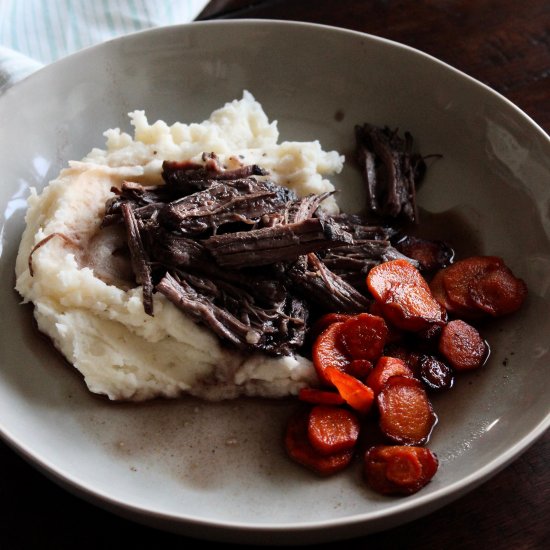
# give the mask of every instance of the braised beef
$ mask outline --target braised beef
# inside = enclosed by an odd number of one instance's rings
[[[225,345],[248,352],[260,351],[272,355],[290,354],[302,348],[309,325],[320,315],[330,311],[348,313],[367,311],[371,301],[364,281],[370,268],[384,261],[403,257],[418,266],[418,262],[403,254],[400,225],[396,220],[414,220],[416,215],[415,189],[422,172],[422,158],[411,153],[412,138],[407,134],[404,140],[388,130],[366,125],[356,128],[358,152],[367,183],[368,208],[360,214],[328,215],[320,206],[332,193],[299,197],[292,191],[270,181],[268,173],[258,165],[244,165],[236,169],[226,169],[213,153],[203,155],[202,163],[164,161],[162,175],[164,183],[155,187],[126,181],[106,205],[102,228],[116,223],[124,226],[136,283],[143,286],[144,311],[153,316],[153,292],[159,292],[198,322],[210,328]]]
[[[413,139],[410,133],[405,132],[403,139],[396,130],[391,130],[387,127],[382,128],[366,123],[355,127],[356,149],[356,156],[365,186],[367,198],[366,209],[367,214],[381,220],[399,220],[409,222],[417,222],[416,188],[421,181],[426,169],[425,162],[421,156],[412,152]]]
[[[291,284],[309,303],[314,304],[316,309],[319,314],[331,312],[346,313],[354,313],[365,312],[369,308],[370,300],[342,278],[334,273],[314,254],[309,254],[305,257],[302,257],[289,268],[287,275]]]
[[[304,341],[307,316],[307,309],[304,303],[295,297],[287,294],[280,302],[273,303],[269,308],[258,307],[251,295],[238,288],[226,284],[222,289],[213,281],[209,281],[187,274],[182,277],[173,276],[168,272],[157,285],[157,290],[163,294],[179,308],[201,323],[205,324],[223,341],[228,342],[237,348],[245,351],[252,349],[275,355],[288,355],[301,346]]]
[[[309,218],[299,222],[279,225],[247,231],[212,236],[205,241],[205,245],[220,266],[238,268],[271,264],[277,262],[292,261],[300,256],[311,252],[330,249],[347,244],[351,244],[353,240],[350,234],[342,230],[329,219]]]

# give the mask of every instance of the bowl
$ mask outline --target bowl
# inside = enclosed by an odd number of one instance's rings
[[[0,252],[2,318],[0,334],[0,428],[3,439],[38,469],[72,493],[118,515],[165,530],[209,540],[262,544],[302,544],[349,538],[389,528],[431,512],[478,486],[523,453],[549,426],[550,240],[550,139],[540,127],[514,105],[484,85],[432,57],[397,43],[356,32],[318,25],[273,21],[246,20],[201,22],[141,32],[89,48],[40,70],[0,96],[2,186],[0,190],[2,238]],[[142,403],[113,403],[89,393],[77,373],[67,365],[33,327],[31,310],[14,291],[14,267],[30,187],[43,188],[68,162],[104,145],[103,131],[114,126],[129,131],[127,112],[144,108],[150,120],[200,122],[226,102],[241,97],[244,89],[250,91],[278,125],[282,140],[319,140],[325,150],[338,150],[348,158],[344,170],[332,180],[340,190],[343,210],[354,211],[364,198],[359,173],[353,164],[354,124],[366,122],[410,131],[423,154],[442,155],[430,168],[418,195],[421,222],[427,233],[452,243],[458,254],[500,255],[529,288],[528,301],[518,313],[490,324],[485,332],[493,353],[483,369],[461,377],[451,391],[433,400],[440,422],[429,443],[440,459],[440,469],[428,487],[406,498],[377,496],[364,485],[358,467],[323,480],[288,460],[282,446],[282,428],[295,400],[242,399],[211,404],[190,398]]]

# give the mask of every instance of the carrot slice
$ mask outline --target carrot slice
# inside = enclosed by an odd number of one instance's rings
[[[311,444],[308,437],[308,428],[310,408],[298,410],[287,422],[284,439],[284,446],[287,453],[290,458],[320,476],[325,477],[332,475],[344,469],[351,463],[354,454],[352,450],[346,450],[329,455],[324,455],[318,452]]]
[[[309,337],[314,341],[327,327],[336,322],[342,322],[348,320],[354,316],[351,314],[337,313],[333,312],[325,314],[320,317],[315,321],[310,329],[309,333]]]
[[[413,377],[413,371],[408,367],[404,361],[398,358],[387,356],[382,356],[377,362],[373,369],[365,381],[365,384],[371,388],[376,396],[378,395],[390,377],[398,375],[410,377]]]
[[[429,286],[416,267],[407,260],[397,259],[378,264],[369,271],[367,278],[367,285],[375,300],[384,303],[384,295],[396,284],[407,284],[422,287],[429,292]]]
[[[450,305],[450,311],[460,316],[464,316],[473,313],[479,315],[476,304],[472,301],[470,294],[470,289],[476,286],[478,279],[489,271],[502,266],[503,262],[500,257],[492,256],[474,256],[459,260],[444,269],[442,275],[442,283],[448,300]]]
[[[370,409],[374,400],[374,391],[356,378],[334,367],[329,366],[325,370],[325,374],[330,381],[337,389],[340,394],[349,405],[358,412],[363,414],[367,413]]]
[[[329,325],[319,336],[314,342],[312,352],[312,359],[316,372],[321,383],[325,385],[332,385],[325,372],[328,367],[334,367],[339,370],[344,370],[349,363],[349,360],[342,348],[341,339],[341,328],[344,322],[336,322]]]
[[[422,445],[426,443],[437,421],[434,411],[421,382],[414,378],[402,376],[392,376],[387,381],[384,387],[377,397],[378,410],[380,415],[379,422],[380,429],[388,438],[397,443],[412,445]]]
[[[372,268],[367,277],[367,286],[376,301],[381,304],[384,317],[397,327],[407,331],[415,332],[429,328],[433,324],[443,324],[445,320],[445,313],[438,301],[433,297],[429,286],[418,270],[409,261],[399,259],[382,263]]]
[[[431,481],[438,469],[438,460],[436,455],[426,447],[412,446],[391,446],[380,445],[371,447],[365,454],[364,461],[364,476],[368,485],[377,492],[384,495],[409,495],[418,491]]]
[[[340,394],[335,391],[323,390],[317,388],[306,387],[299,389],[298,397],[301,401],[314,404],[335,405],[340,405],[345,403],[345,401]]]
[[[353,359],[346,368],[347,373],[362,381],[364,381],[373,368],[373,363],[366,359]]]
[[[360,431],[360,423],[358,417],[350,410],[345,408],[334,406],[317,405],[313,407],[309,415],[308,430],[308,437],[311,444],[318,452],[324,455],[328,455],[338,453],[344,451],[353,450],[357,443]]]
[[[444,324],[446,315],[439,303],[434,298],[430,291],[422,287],[407,284],[395,283],[391,289],[387,292],[383,306],[384,316],[388,318],[394,325],[406,331],[417,332],[429,330],[435,324]]]
[[[369,314],[374,315],[384,318],[388,330],[387,343],[394,343],[398,342],[402,340],[404,335],[404,331],[394,325],[385,317],[385,313],[383,310],[383,305],[380,303],[373,300],[369,308]]]
[[[527,288],[525,282],[521,279],[517,278],[507,266],[501,266],[485,273],[479,277],[476,284],[469,289],[469,296],[476,307],[494,317],[498,317],[512,313],[520,309],[527,296]]]
[[[487,343],[481,336],[477,329],[459,318],[450,322],[443,328],[438,346],[439,351],[452,367],[459,371],[474,369],[480,367],[486,362],[489,352],[489,348]]]
[[[441,306],[448,312],[457,313],[454,305],[450,301],[447,295],[445,288],[443,284],[443,279],[445,274],[445,270],[441,269],[435,273],[429,284],[432,295]],[[468,310],[465,312],[468,313]]]
[[[353,359],[365,359],[370,361],[374,361],[380,357],[387,341],[388,333],[388,329],[383,318],[379,316],[372,315],[368,313],[361,313],[345,321],[340,330],[341,342],[349,357]]]

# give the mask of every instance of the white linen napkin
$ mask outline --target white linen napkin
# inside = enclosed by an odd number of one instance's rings
[[[0,0],[0,92],[45,65],[81,49],[113,38],[141,30],[161,26],[192,22],[207,4],[209,0]]]

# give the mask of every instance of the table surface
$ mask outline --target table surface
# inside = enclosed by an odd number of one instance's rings
[[[343,27],[398,41],[435,56],[493,88],[517,105],[546,131],[550,133],[550,2],[545,0],[348,0],[212,0],[198,18],[262,18],[306,21]],[[436,512],[396,528],[342,543],[329,543],[315,546],[319,548],[339,548],[343,544],[361,545],[367,548],[454,548],[529,549],[548,548],[550,539],[550,434],[546,433],[512,464],[476,489]],[[72,496],[44,477],[6,446],[0,442],[0,495],[2,499],[2,513],[0,517],[0,548],[114,548],[139,547],[171,548],[195,541],[127,521]],[[212,543],[212,547],[227,548],[232,544]]]

